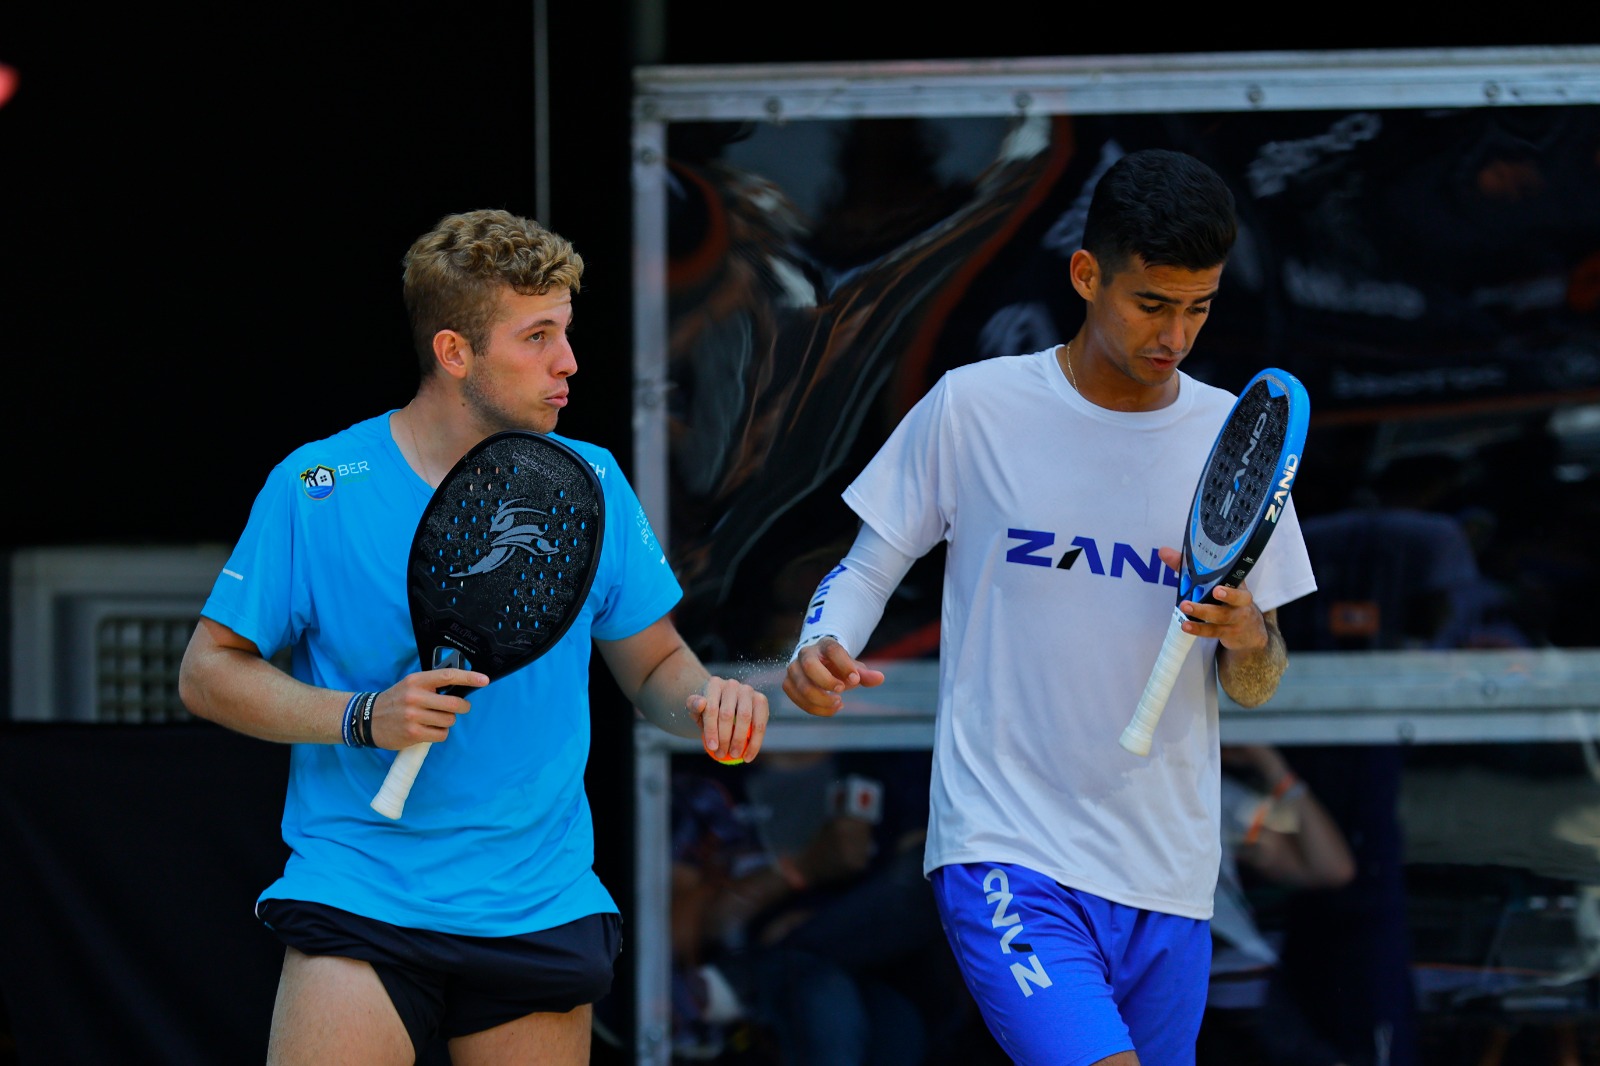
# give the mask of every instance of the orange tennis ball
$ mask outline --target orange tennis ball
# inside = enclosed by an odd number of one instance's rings
[[[711,751],[708,746],[706,748],[704,738],[702,742],[708,755],[716,761],[724,765],[734,766],[743,764],[744,760],[742,757],[730,757]],[[753,731],[753,724],[745,737],[747,746]]]

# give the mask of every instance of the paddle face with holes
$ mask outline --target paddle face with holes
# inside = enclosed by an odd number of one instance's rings
[[[420,661],[425,668],[449,665],[479,671],[494,681],[536,660],[564,635],[583,607],[600,557],[605,519],[603,489],[589,464],[570,447],[541,434],[508,430],[488,437],[463,456],[434,491],[415,532],[407,564],[407,598]],[[400,752],[372,807],[390,818],[398,818],[428,744],[417,744]],[[458,686],[445,691],[461,694],[472,690]]]

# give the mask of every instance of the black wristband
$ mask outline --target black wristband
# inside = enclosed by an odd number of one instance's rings
[[[345,742],[348,746],[362,748],[372,748],[377,746],[372,733],[372,714],[378,692],[361,692],[354,694],[347,705],[343,733]]]
[[[359,744],[364,747],[376,747],[372,727],[372,716],[378,692],[365,692],[356,726],[356,732]]]

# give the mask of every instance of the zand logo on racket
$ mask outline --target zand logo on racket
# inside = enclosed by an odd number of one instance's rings
[[[1220,515],[1227,517],[1237,496],[1241,489],[1241,480],[1249,467],[1251,457],[1260,443],[1262,433],[1268,422],[1268,413],[1263,411],[1257,417],[1252,427],[1250,444],[1239,459],[1239,467],[1234,473],[1232,484],[1220,506]]]
[[[1298,455],[1291,454],[1285,457],[1282,466],[1282,475],[1266,512],[1265,521],[1275,525],[1285,507],[1297,473],[1298,463]]]

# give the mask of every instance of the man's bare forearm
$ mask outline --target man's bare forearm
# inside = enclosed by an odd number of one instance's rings
[[[180,666],[179,687],[181,699],[193,714],[238,732],[264,740],[289,743],[339,743],[345,693],[332,692],[299,682],[250,650],[218,643],[208,622],[202,618]]]
[[[645,718],[665,732],[682,737],[696,737],[700,735],[700,724],[685,704],[690,695],[703,692],[710,675],[698,658],[687,646],[680,645],[650,672],[642,685],[634,702]]]
[[[1219,649],[1217,666],[1219,683],[1230,698],[1243,707],[1255,707],[1267,702],[1274,694],[1287,666],[1287,651],[1284,639],[1276,624],[1274,614],[1269,612],[1264,618],[1266,642],[1262,648],[1242,651],[1225,647]]]

